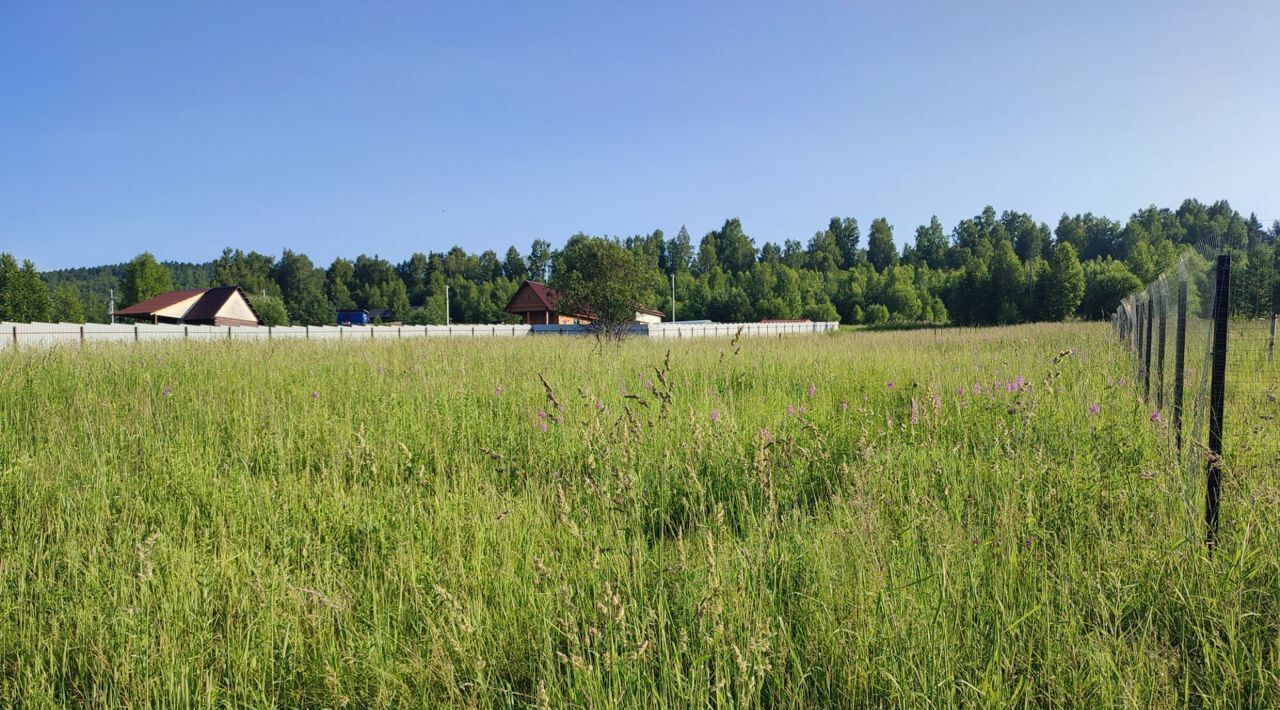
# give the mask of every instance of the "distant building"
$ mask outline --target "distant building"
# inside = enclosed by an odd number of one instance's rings
[[[337,311],[336,322],[339,325],[367,325],[373,321],[370,312],[365,309],[343,309]]]
[[[520,316],[524,325],[584,325],[595,321],[594,315],[588,313],[563,313],[559,308],[560,295],[555,289],[542,283],[526,280],[508,302],[505,311],[510,314]],[[634,320],[638,323],[660,323],[664,315],[661,311],[645,308],[637,308]]]
[[[168,292],[111,313],[115,317],[154,323],[229,326],[257,326],[261,324],[261,318],[241,288],[228,286]]]

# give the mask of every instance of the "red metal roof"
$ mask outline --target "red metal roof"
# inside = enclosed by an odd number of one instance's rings
[[[262,319],[252,303],[239,287],[223,286],[206,289],[193,289],[168,292],[131,306],[114,312],[115,317],[144,318],[151,316],[156,312],[196,296],[201,296],[179,319],[186,322],[213,321],[221,309],[233,294],[238,292],[260,323]]]
[[[146,316],[190,298],[205,293],[209,289],[192,289],[180,291],[173,291],[161,294],[131,306],[115,311],[113,315],[126,317],[133,316]]]

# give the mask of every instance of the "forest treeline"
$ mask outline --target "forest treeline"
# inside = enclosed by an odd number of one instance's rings
[[[1107,317],[1122,299],[1172,266],[1181,255],[1202,260],[1227,247],[1237,253],[1233,306],[1239,315],[1258,315],[1269,308],[1275,290],[1280,220],[1266,228],[1255,215],[1244,217],[1223,200],[1208,205],[1189,198],[1175,210],[1153,206],[1138,210],[1124,223],[1091,214],[1063,215],[1054,227],[1015,210],[998,213],[990,206],[946,231],[936,217],[916,228],[908,244],[899,251],[893,228],[883,217],[872,220],[865,233],[854,217],[836,217],[807,240],[755,243],[735,217],[695,242],[683,227],[672,237],[659,230],[616,240],[637,260],[648,281],[648,304],[680,318],[738,322],[774,318],[806,318],[847,323],[928,322],[976,325]],[[157,263],[149,253],[117,265],[38,272],[33,263],[0,254],[0,321],[106,321],[108,292],[114,289],[119,307],[167,290],[227,284],[244,287],[267,323],[325,324],[334,322],[335,310],[360,307],[388,309],[387,319],[411,323],[445,323],[445,285],[453,323],[511,322],[503,308],[523,279],[550,280],[558,257],[550,242],[538,239],[525,252],[512,245],[502,256],[492,250],[474,254],[456,246],[446,252],[416,253],[398,264],[376,256],[336,259],[325,268],[298,251],[286,250],[278,257],[228,248],[217,260],[206,263]],[[675,276],[675,306],[671,302],[671,274]]]

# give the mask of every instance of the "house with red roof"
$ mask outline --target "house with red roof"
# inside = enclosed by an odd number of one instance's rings
[[[558,307],[560,299],[559,293],[553,288],[542,283],[525,280],[509,301],[505,308],[506,312],[521,317],[522,323],[528,325],[585,325],[594,321],[594,316],[589,313],[562,312]],[[635,321],[639,323],[659,323],[664,315],[661,311],[645,308],[637,308]]]
[[[224,286],[211,288],[167,292],[114,312],[115,317],[153,323],[229,326],[257,326],[261,324],[261,318],[241,288]]]

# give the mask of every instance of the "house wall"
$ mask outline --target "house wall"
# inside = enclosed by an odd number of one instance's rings
[[[526,286],[522,286],[516,294],[514,295],[507,312],[516,313],[533,312],[542,313],[546,312],[544,303],[537,296],[532,289]]]
[[[234,292],[227,300],[215,317],[215,324],[222,325],[258,325],[258,319],[244,298],[239,292]]]
[[[636,322],[647,324],[656,324],[662,322],[660,316],[653,314],[641,312],[637,312],[635,318]]]

